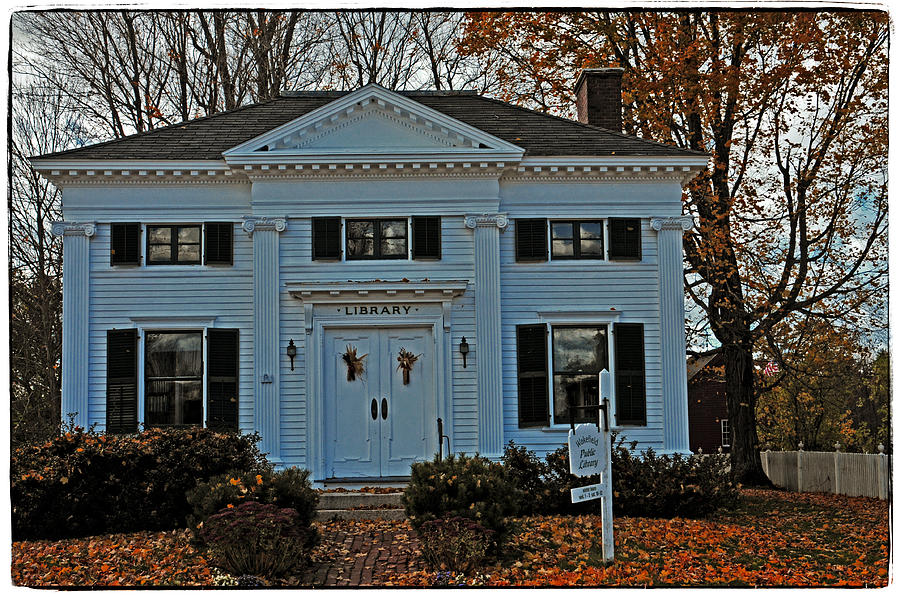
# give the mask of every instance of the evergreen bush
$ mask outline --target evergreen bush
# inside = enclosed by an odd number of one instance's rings
[[[440,518],[445,519],[457,516],[473,520],[485,528],[494,532],[493,540],[500,543],[507,529],[505,518],[515,513],[519,500],[517,488],[507,478],[503,466],[478,455],[470,457],[463,454],[449,456],[442,460],[414,463],[411,470],[411,479],[404,492],[402,498],[410,523],[418,531],[424,523]]]

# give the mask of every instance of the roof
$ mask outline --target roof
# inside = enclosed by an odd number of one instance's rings
[[[720,350],[701,356],[692,356],[687,359],[687,378],[689,382],[698,374],[715,360],[723,354]]]
[[[655,142],[519,107],[469,92],[399,91],[401,95],[525,149],[525,156],[668,156],[697,157],[705,154]],[[223,152],[325,105],[350,92],[290,92],[278,98],[166,127],[84,147],[37,156],[41,158],[92,160],[221,160]]]

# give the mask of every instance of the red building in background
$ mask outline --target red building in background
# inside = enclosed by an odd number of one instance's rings
[[[725,452],[729,451],[731,434],[729,425],[725,392],[724,366],[722,354],[717,352],[712,354],[699,357],[690,357],[687,362],[689,435],[689,444],[692,451],[697,452],[699,448],[705,453],[715,453],[721,447]]]

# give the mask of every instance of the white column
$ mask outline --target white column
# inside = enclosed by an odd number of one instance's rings
[[[66,422],[68,413],[75,413],[74,424],[88,429],[91,424],[89,409],[88,382],[90,249],[89,240],[95,233],[95,223],[54,222],[51,229],[53,235],[63,237],[63,294],[61,418]]]
[[[286,218],[245,217],[242,228],[253,238],[254,271],[253,276],[253,322],[254,389],[253,428],[261,437],[259,448],[273,464],[280,465],[280,401],[279,366],[282,349],[279,345],[280,309],[279,301],[280,273],[279,233],[286,229]]]
[[[651,227],[658,232],[659,287],[662,370],[664,446],[666,452],[690,453],[688,418],[683,272],[683,253],[682,238],[683,232],[691,229],[693,223],[690,217],[651,218]]]
[[[499,458],[503,450],[502,375],[501,327],[499,234],[508,226],[507,214],[466,215],[465,226],[474,231],[476,343],[475,348],[479,433],[478,445],[481,455],[491,458]]]

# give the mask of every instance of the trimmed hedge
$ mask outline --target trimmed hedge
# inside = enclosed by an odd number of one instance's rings
[[[185,496],[198,482],[237,468],[261,473],[270,471],[271,467],[257,448],[258,436],[216,432],[200,428],[170,429],[151,429],[132,436],[102,435],[76,428],[43,444],[16,449],[11,456],[12,533],[14,540],[38,538],[59,538],[109,533],[184,528],[191,510]]]

